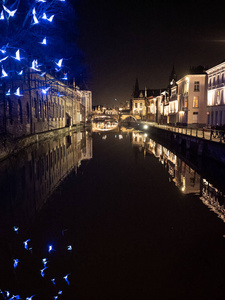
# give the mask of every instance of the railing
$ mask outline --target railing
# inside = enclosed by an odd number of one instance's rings
[[[202,128],[190,128],[182,126],[178,126],[160,125],[155,123],[147,122],[143,122],[147,125],[160,128],[166,130],[172,131],[173,132],[187,135],[213,141],[222,143],[223,141],[225,144],[225,131],[216,129]]]

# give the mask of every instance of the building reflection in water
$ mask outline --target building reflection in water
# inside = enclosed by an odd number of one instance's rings
[[[187,164],[178,157],[172,152],[148,137],[147,134],[140,132],[132,132],[132,144],[140,149],[138,151],[143,151],[144,155],[154,155],[164,167],[167,171],[169,175],[169,180],[175,184],[184,194],[191,194],[198,195],[203,203],[207,206],[214,212],[225,222],[225,197],[224,193],[220,191],[199,174]]]
[[[92,148],[92,136],[87,132],[79,132],[46,141],[23,150],[16,158],[11,158],[2,162],[0,166],[0,189],[1,193],[0,208],[0,215],[1,221],[4,225],[4,228],[12,228],[13,225],[25,226],[30,223],[36,212],[40,210],[48,198],[61,182],[73,171],[76,173],[78,168],[83,160],[89,160],[93,157]]]

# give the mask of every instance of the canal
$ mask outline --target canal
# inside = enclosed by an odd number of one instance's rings
[[[151,138],[147,133],[120,128],[118,131],[97,133],[83,132],[73,133],[37,144],[25,149],[15,156],[0,163],[0,299],[24,299],[33,296],[32,300],[59,299],[99,300],[109,299],[224,299],[225,265],[225,210],[224,206],[225,194],[223,188],[224,168],[210,163],[195,163],[190,158],[161,145]],[[205,166],[201,172],[198,165]]]

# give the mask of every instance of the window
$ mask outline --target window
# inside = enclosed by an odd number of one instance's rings
[[[224,74],[223,72],[221,82],[224,83]]]
[[[198,112],[193,112],[193,123],[198,123]]]
[[[188,106],[188,99],[186,97],[184,100],[184,107],[187,108]]]
[[[217,77],[217,86],[219,83],[219,74]]]
[[[135,102],[135,108],[139,107],[138,106],[137,102],[136,104]]]
[[[142,108],[142,104],[144,103],[140,103],[140,108]]]
[[[197,97],[195,96],[193,100],[193,106],[194,108],[198,108],[199,106],[199,97]]]
[[[199,91],[200,90],[200,86],[199,81],[195,81],[194,84],[194,91]]]

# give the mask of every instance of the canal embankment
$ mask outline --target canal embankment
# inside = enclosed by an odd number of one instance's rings
[[[199,157],[209,158],[218,162],[225,164],[225,145],[223,136],[215,130],[207,130],[203,128],[199,129],[184,128],[178,127],[167,126],[154,124],[146,122],[142,122],[138,124],[138,129],[146,131],[150,133],[152,137],[165,141],[171,145],[175,147],[179,147]]]
[[[36,143],[39,143],[49,139],[53,139],[59,136],[64,135],[68,135],[72,132],[77,132],[83,130],[87,127],[89,127],[84,124],[77,124],[76,126],[68,127],[61,128],[39,133],[21,137],[14,137],[11,135],[7,135],[7,134],[0,136],[0,161],[2,161],[12,155],[14,155],[21,151],[23,149],[32,145]]]

